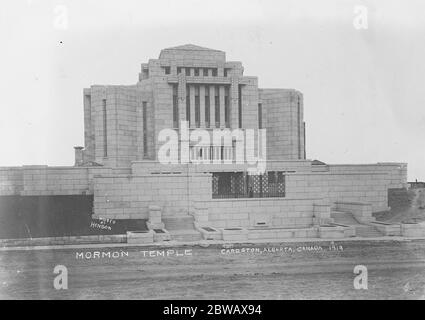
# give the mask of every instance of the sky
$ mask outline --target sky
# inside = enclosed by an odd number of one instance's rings
[[[425,180],[425,47],[425,2],[421,0],[397,1],[324,0],[320,1],[293,0],[202,0],[111,1],[107,0],[4,0],[0,9],[0,91],[0,166],[15,166],[35,164],[60,165],[74,165],[74,146],[84,145],[83,106],[83,88],[96,84],[133,84],[137,82],[141,64],[152,58],[158,58],[161,49],[188,43],[225,51],[227,60],[242,61],[246,76],[259,76],[259,86],[263,88],[295,88],[303,93],[307,140],[307,159],[318,159],[327,163],[355,163],[408,162],[408,180]]]

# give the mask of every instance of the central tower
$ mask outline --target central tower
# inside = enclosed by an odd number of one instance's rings
[[[244,69],[241,62],[227,61],[223,51],[188,44],[162,50],[158,59],[152,59],[142,64],[138,82],[134,85],[126,86],[94,86],[84,91],[85,129],[85,141],[84,160],[117,167],[129,167],[132,161],[143,160],[156,160],[161,143],[158,139],[159,132],[164,129],[180,130],[180,121],[187,121],[190,130],[201,129],[211,130],[238,129],[267,129],[267,152],[272,160],[282,160],[305,159],[303,111],[301,93],[292,89],[258,89],[258,77],[244,76]],[[212,153],[223,153],[223,149],[215,150],[216,146],[211,146],[201,151],[204,156],[213,157]]]

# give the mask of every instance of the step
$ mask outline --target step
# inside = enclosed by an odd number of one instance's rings
[[[195,230],[172,230],[168,232],[170,232],[172,240],[185,242],[188,241],[197,241],[202,240],[202,237],[201,233]]]
[[[378,230],[375,227],[371,226],[363,225],[359,225],[361,226],[356,226],[356,236],[361,237],[380,237],[384,235]]]
[[[359,222],[354,218],[352,214],[348,212],[336,211],[332,211],[331,214],[331,218],[333,218],[335,223],[339,224],[350,225],[359,225]]]
[[[163,218],[162,221],[165,225],[166,230],[194,230],[194,218],[190,216],[181,216],[183,217]]]

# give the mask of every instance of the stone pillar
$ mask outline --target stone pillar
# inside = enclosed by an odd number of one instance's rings
[[[210,128],[215,128],[215,92],[215,88],[212,84],[210,87]]]
[[[200,106],[200,128],[205,128],[205,86],[201,84],[199,92]]]
[[[148,209],[149,211],[149,219],[147,223],[148,229],[162,229],[165,227],[163,222],[162,221],[162,212],[160,207],[158,206],[151,205]]]
[[[181,73],[179,76],[178,89],[178,102],[179,122],[179,129],[181,125],[180,122],[183,121],[188,121],[188,119],[186,119],[186,82],[184,77]]]
[[[231,78],[230,97],[230,126],[233,130],[239,128],[239,81],[238,77],[234,76]]]
[[[74,166],[82,166],[84,162],[83,157],[83,151],[84,147],[80,146],[76,146],[74,147],[75,153],[75,162]]]
[[[195,206],[194,219],[195,226],[200,227],[205,226],[207,225],[209,220],[208,213],[208,207],[200,203]]]
[[[224,86],[220,85],[219,88],[219,92],[220,110],[220,128],[225,128],[225,95]]]
[[[218,77],[224,77],[224,68],[222,67],[218,67],[217,74]]]
[[[331,223],[334,221],[331,217],[331,208],[329,204],[321,203],[316,203],[314,204],[313,205],[313,224],[316,225],[322,225],[326,224]]]
[[[180,141],[179,149],[180,155],[179,153],[181,163],[184,164],[189,163],[189,143],[190,145],[189,137],[188,122],[184,121],[181,125],[180,129],[181,133],[179,137]]]
[[[196,127],[195,118],[195,87],[192,85],[189,86],[190,98],[190,128],[194,128]]]
[[[177,75],[177,65],[175,63],[171,63],[170,70],[170,74],[173,75]]]

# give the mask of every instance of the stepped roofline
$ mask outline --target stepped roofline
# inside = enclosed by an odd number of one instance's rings
[[[219,52],[223,52],[223,51],[199,46],[191,44],[185,44],[179,46],[171,47],[163,49],[162,51],[167,50],[171,50],[188,51],[210,51]]]

